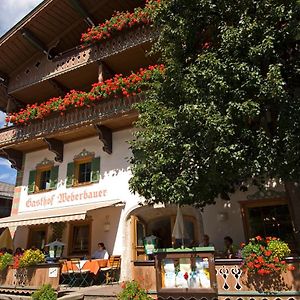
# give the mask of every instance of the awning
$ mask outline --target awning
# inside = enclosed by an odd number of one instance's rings
[[[0,219],[0,228],[8,227],[12,227],[32,225],[61,222],[77,220],[84,220],[88,211],[94,210],[96,209],[114,206],[121,205],[124,203],[119,200],[112,200],[110,201],[103,201],[103,202],[79,206],[65,207],[57,209],[51,209],[43,211],[38,211],[27,213],[22,213],[8,217]]]

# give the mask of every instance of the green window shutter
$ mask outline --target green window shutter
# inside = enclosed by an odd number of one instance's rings
[[[51,169],[50,178],[50,189],[54,190],[55,189],[57,188],[58,180],[58,176],[59,166],[55,166]]]
[[[29,173],[28,188],[28,194],[31,194],[35,192],[35,188],[36,174],[36,170],[31,170]]]
[[[71,187],[73,185],[74,181],[74,162],[70,162],[69,164],[68,162],[67,169],[67,176],[66,185],[67,187]]]
[[[99,182],[100,178],[100,157],[97,157],[92,160],[91,169],[91,182]]]

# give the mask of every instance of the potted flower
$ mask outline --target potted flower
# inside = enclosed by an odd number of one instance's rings
[[[5,271],[8,266],[9,265],[13,263],[13,255],[9,253],[5,253],[0,255],[0,271]]]
[[[257,236],[257,237],[250,239],[249,243],[242,246],[242,257],[244,261],[243,268],[252,274],[257,274],[261,276],[265,275],[274,274],[279,274],[288,270],[292,270],[295,268],[287,264],[284,258],[289,255],[291,251],[288,244],[278,238],[274,237],[270,237],[262,238],[261,236]]]
[[[19,267],[22,268],[36,265],[37,264],[44,263],[45,261],[45,255],[39,249],[35,250],[31,249],[29,249],[24,252],[24,254],[20,257],[19,262]]]

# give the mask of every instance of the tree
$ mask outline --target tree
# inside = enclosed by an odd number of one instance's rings
[[[151,85],[144,102],[138,105],[140,116],[137,125],[136,139],[131,143],[134,156],[131,160],[133,177],[130,181],[131,189],[143,196],[150,203],[161,202],[194,205],[200,207],[213,203],[218,196],[224,199],[230,199],[229,195],[238,189],[246,189],[245,183],[251,180],[259,186],[271,177],[283,181],[292,200],[291,204],[300,211],[300,189],[296,187],[300,180],[300,110],[299,88],[300,76],[299,51],[299,31],[300,9],[296,0],[171,0],[162,2],[154,17],[155,25],[159,27],[160,35],[154,49],[159,52],[166,69],[160,80]],[[293,217],[297,231],[300,227],[300,214]]]

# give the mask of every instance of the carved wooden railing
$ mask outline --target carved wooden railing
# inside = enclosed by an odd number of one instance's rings
[[[121,33],[107,41],[100,44],[96,44],[84,49],[80,48],[75,49],[66,54],[52,60],[48,60],[45,56],[33,61],[30,66],[28,66],[13,77],[10,80],[8,88],[8,93],[12,93],[32,85],[55,77],[62,74],[66,73],[97,61],[100,61],[106,58],[122,52],[126,50],[148,42],[154,39],[158,36],[158,32],[153,30],[150,26],[142,26]]]
[[[266,276],[252,275],[247,275],[247,273],[242,270],[241,265],[242,261],[238,259],[226,260],[220,260],[216,259],[215,264],[217,276],[218,292],[218,300],[295,300],[300,300],[300,258],[297,259],[288,259],[287,261],[295,266],[295,270],[284,272],[280,275],[270,275]]]
[[[54,113],[47,118],[34,121],[26,126],[13,126],[6,128],[0,129],[0,147],[5,147],[15,143],[36,139],[62,132],[66,132],[82,126],[86,126],[98,123],[101,121],[119,116],[132,110],[132,105],[142,100],[143,98],[143,94],[139,94],[133,97],[110,99],[103,100],[96,105],[89,108],[79,108],[68,111],[62,116],[58,113]]]

